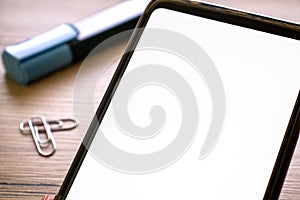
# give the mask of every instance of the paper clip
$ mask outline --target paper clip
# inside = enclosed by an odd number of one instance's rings
[[[43,156],[48,157],[54,154],[57,148],[57,146],[54,138],[53,131],[61,131],[70,130],[76,128],[78,125],[77,121],[71,118],[55,120],[47,120],[42,116],[38,116],[40,117],[35,117],[31,118],[27,121],[24,121],[20,123],[20,127],[19,127],[22,134],[29,134],[31,133],[35,146],[39,154]]]

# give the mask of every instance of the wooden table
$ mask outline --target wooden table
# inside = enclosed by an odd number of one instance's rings
[[[43,115],[48,118],[54,119],[72,116],[73,90],[73,85],[80,63],[77,63],[27,86],[21,86],[6,77],[2,64],[0,64],[0,141],[0,199],[40,199],[42,195],[47,193],[55,194],[58,190],[80,143],[80,138],[75,130],[55,133],[58,150],[52,157],[46,158],[37,155],[31,136],[20,134],[18,128],[19,122],[33,116]],[[72,22],[82,17],[101,9],[118,1],[119,0],[91,0],[87,1],[75,0],[68,0],[64,1],[52,0],[37,1],[31,0],[0,0],[0,52],[5,47],[47,30],[65,22]],[[300,22],[300,0],[280,1],[247,1],[229,0],[221,1],[214,2],[290,20]],[[299,143],[282,191],[281,199],[300,199],[300,145]],[[120,45],[113,54],[119,55],[124,45]]]

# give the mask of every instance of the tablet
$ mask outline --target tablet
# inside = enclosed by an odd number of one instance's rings
[[[169,199],[175,200],[224,199],[274,199],[278,198],[299,134],[300,42],[300,25],[199,2],[158,0],[151,3],[143,14],[94,117],[78,152],[59,192],[55,199],[77,200],[75,199],[138,200]]]

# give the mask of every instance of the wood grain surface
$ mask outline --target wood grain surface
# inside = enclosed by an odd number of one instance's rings
[[[73,116],[73,86],[80,63],[72,65],[27,86],[18,85],[6,76],[4,68],[1,62],[0,71],[0,199],[40,199],[43,194],[55,194],[58,190],[80,143],[80,138],[76,130],[54,133],[58,147],[57,151],[52,157],[46,158],[37,155],[31,136],[20,134],[18,127],[20,122],[30,117],[42,115],[50,119],[54,119]],[[87,1],[77,0],[46,0],[42,1],[32,0],[0,0],[0,52],[6,46],[13,44],[48,30],[60,24],[67,22],[73,22],[82,17],[90,14],[119,1],[117,0],[91,0]],[[257,1],[222,0],[213,2],[233,7],[273,16],[293,21],[300,22],[300,0],[278,1]],[[281,194],[281,199],[300,199],[300,147],[299,142]],[[120,55],[125,44],[121,44],[106,52],[116,56]],[[112,69],[107,75],[106,83],[103,83],[103,91],[113,71]]]

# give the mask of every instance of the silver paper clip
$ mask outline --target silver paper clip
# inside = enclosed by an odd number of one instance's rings
[[[29,134],[31,133],[35,146],[39,154],[46,157],[50,156],[54,154],[57,148],[57,146],[54,138],[53,131],[61,131],[70,130],[76,128],[78,125],[77,121],[74,119],[69,118],[56,120],[47,120],[42,116],[38,116],[40,117],[35,117],[31,118],[27,121],[24,121],[20,123],[20,127],[19,127],[22,134]]]

